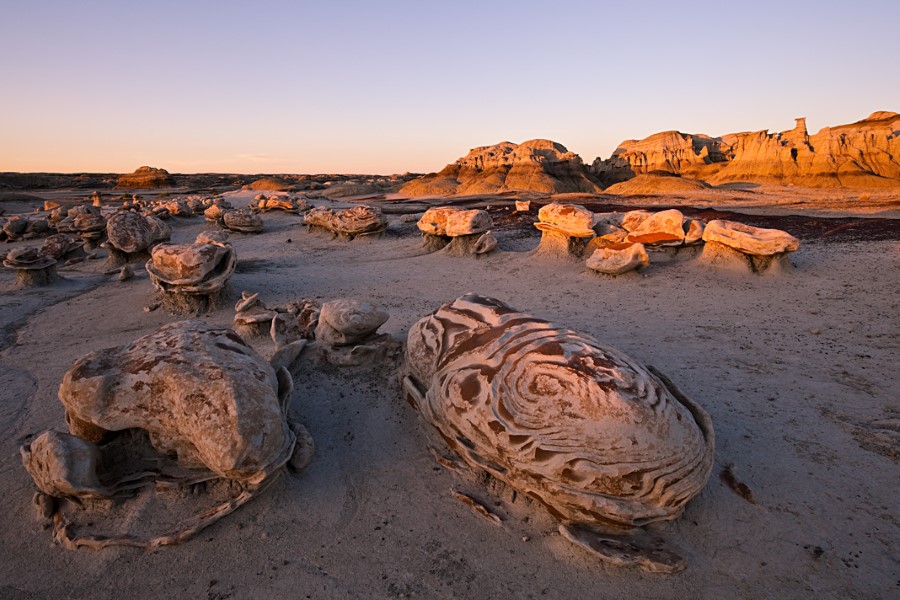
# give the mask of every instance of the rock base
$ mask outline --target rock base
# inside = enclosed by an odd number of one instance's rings
[[[28,288],[49,286],[60,279],[57,273],[55,264],[42,269],[16,269],[16,288]]]

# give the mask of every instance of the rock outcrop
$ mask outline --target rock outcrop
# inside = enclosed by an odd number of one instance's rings
[[[123,174],[119,176],[116,188],[149,189],[173,187],[177,184],[173,177],[164,169],[146,166],[142,166],[130,174]]]
[[[409,197],[452,194],[463,195],[494,193],[509,191],[538,192],[551,194],[566,193],[592,193],[600,191],[600,187],[593,181],[579,156],[558,143],[549,140],[537,139],[517,144],[506,142],[471,150],[468,155],[448,165],[439,172],[426,175],[403,186],[399,193]]]
[[[609,185],[628,180],[639,175],[666,172],[713,183],[748,182],[815,187],[839,187],[862,188],[900,187],[900,114],[882,111],[851,124],[824,128],[814,135],[807,133],[805,118],[798,118],[793,129],[778,133],[763,131],[728,134],[720,137],[686,134],[675,131],[659,133],[642,140],[629,140],[621,143],[610,159],[594,161],[591,170],[598,180]]]

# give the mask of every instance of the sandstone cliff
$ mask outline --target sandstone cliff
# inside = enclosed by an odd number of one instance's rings
[[[778,134],[765,131],[730,134],[715,138],[672,131],[653,135],[643,140],[629,140],[622,143],[608,160],[594,160],[591,170],[600,181],[607,185],[627,180],[637,175],[657,171],[664,171],[714,183],[749,182],[818,187],[900,187],[900,114],[889,112],[876,112],[865,119],[851,124],[824,128],[814,135],[808,135],[804,118],[797,119],[795,128]]]
[[[490,146],[474,148],[464,157],[448,165],[438,173],[433,173],[407,183],[398,193],[410,197],[417,196],[447,194],[467,195],[511,191],[531,191],[551,194],[576,192],[589,193],[600,192],[600,187],[591,178],[580,157],[559,144],[550,140],[536,139],[517,144],[505,142]]]
[[[117,188],[152,189],[157,188],[174,187],[176,184],[174,178],[164,169],[142,166],[130,174],[123,174],[118,177]]]

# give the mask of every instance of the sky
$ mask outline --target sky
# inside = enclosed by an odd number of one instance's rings
[[[588,162],[609,157],[619,142],[669,130],[715,135],[743,131],[791,129],[795,117],[806,116],[809,130],[856,121],[877,110],[900,111],[900,3],[895,0],[714,2],[469,0],[441,1],[190,1],[169,2],[0,0],[0,171],[47,172],[130,172],[144,164],[179,173],[391,173],[436,171],[478,146],[540,138],[556,140]]]

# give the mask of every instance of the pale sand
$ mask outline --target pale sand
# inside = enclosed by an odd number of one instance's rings
[[[661,370],[712,415],[717,437],[714,477],[679,520],[651,527],[689,560],[686,571],[672,576],[609,566],[562,539],[543,509],[494,486],[490,489],[440,468],[429,453],[414,410],[402,398],[394,371],[303,363],[296,367],[292,409],[316,440],[317,454],[307,471],[281,480],[259,498],[182,545],[147,551],[127,548],[98,551],[61,549],[38,524],[31,503],[33,485],[20,463],[18,447],[30,434],[65,426],[56,391],[62,375],[77,357],[96,349],[126,343],[180,317],[143,310],[155,297],[145,270],[123,284],[103,274],[102,259],[60,269],[66,281],[47,289],[16,291],[12,271],[0,270],[0,529],[0,598],[149,598],[384,598],[889,598],[900,591],[900,464],[897,453],[900,436],[900,242],[805,243],[793,257],[795,273],[766,278],[715,271],[691,261],[654,264],[644,273],[612,279],[592,275],[581,263],[551,264],[508,250],[477,260],[422,254],[415,226],[392,215],[389,236],[345,242],[306,232],[297,216],[267,212],[263,235],[232,235],[239,261],[227,304],[203,318],[229,326],[240,290],[258,291],[272,305],[289,299],[355,297],[381,304],[392,316],[381,330],[402,338],[414,321],[467,291],[476,291],[585,332]],[[499,528],[473,513],[449,493],[452,487],[486,501],[505,520]],[[746,502],[719,479],[727,463],[752,490],[758,504]],[[174,242],[188,242],[208,226],[198,218],[172,221]],[[539,239],[499,231],[500,249],[526,251]],[[269,340],[255,340],[253,345],[266,356],[275,349]],[[231,195],[235,205],[256,193]]]

